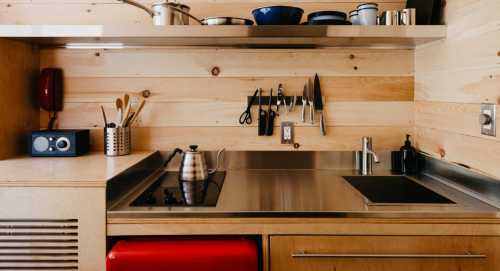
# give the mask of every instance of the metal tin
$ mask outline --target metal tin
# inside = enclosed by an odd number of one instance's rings
[[[119,127],[117,128],[104,128],[104,151],[106,156],[120,156],[127,155],[131,153],[131,131],[130,127]]]
[[[414,8],[408,8],[399,11],[399,25],[416,25],[416,9]]]

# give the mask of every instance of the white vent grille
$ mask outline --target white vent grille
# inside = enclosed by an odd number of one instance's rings
[[[0,270],[78,270],[78,219],[58,220],[47,220],[17,219],[15,220],[0,220]]]

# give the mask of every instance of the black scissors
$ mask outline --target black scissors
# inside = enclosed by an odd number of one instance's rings
[[[247,108],[242,114],[239,119],[239,123],[242,125],[247,124],[251,124],[252,122],[251,108],[254,103],[255,100],[259,91],[258,89],[257,89],[251,99],[249,104],[248,104]]]

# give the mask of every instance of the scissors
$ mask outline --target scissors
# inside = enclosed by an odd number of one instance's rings
[[[251,108],[254,103],[255,100],[259,91],[258,88],[253,95],[248,105],[246,110],[242,113],[239,119],[239,123],[242,125],[246,124],[250,124],[252,123]]]

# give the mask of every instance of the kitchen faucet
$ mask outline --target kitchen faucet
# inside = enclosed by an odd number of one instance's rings
[[[370,137],[363,137],[362,140],[362,148],[360,166],[361,175],[366,176],[364,175],[369,175],[373,174],[373,162],[378,163],[379,163],[379,159],[377,155],[373,150],[372,142],[372,138]]]

